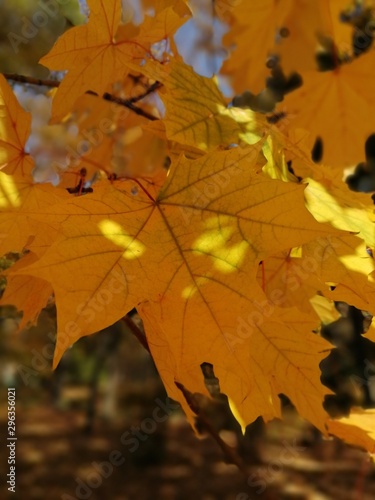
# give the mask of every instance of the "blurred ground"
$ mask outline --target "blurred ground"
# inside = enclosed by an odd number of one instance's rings
[[[0,499],[15,498],[25,500],[86,498],[116,500],[180,500],[201,499],[244,500],[248,498],[277,499],[309,499],[313,500],[336,499],[375,499],[375,473],[365,454],[357,450],[339,444],[335,441],[320,441],[312,446],[307,443],[309,428],[304,426],[298,418],[290,416],[284,424],[276,422],[268,428],[267,435],[262,447],[263,465],[248,466],[249,484],[235,466],[224,463],[219,449],[210,437],[198,440],[182,416],[178,414],[170,417],[163,426],[148,437],[133,454],[119,441],[126,428],[118,424],[109,426],[103,422],[97,423],[93,435],[89,438],[81,431],[86,417],[82,412],[62,411],[47,407],[26,406],[19,404],[17,410],[17,494],[8,493],[2,479],[0,490]],[[92,463],[108,462],[112,450],[119,450],[125,462],[108,475],[108,470],[103,469],[107,478],[100,476]],[[6,436],[4,407],[1,407],[0,436]],[[80,490],[81,497],[76,495],[77,478],[92,487]],[[5,454],[1,453],[1,477],[5,469]]]

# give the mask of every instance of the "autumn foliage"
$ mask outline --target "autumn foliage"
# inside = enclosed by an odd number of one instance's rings
[[[371,410],[354,410],[347,419],[331,420],[321,405],[328,390],[321,382],[319,365],[333,347],[320,336],[320,325],[335,320],[334,301],[344,301],[364,311],[375,312],[374,211],[371,189],[349,189],[345,170],[362,162],[364,175],[372,179],[371,134],[375,133],[375,58],[371,35],[365,49],[358,51],[354,36],[372,24],[372,0],[349,8],[346,1],[217,0],[214,15],[229,25],[223,43],[229,52],[221,70],[232,87],[231,99],[223,95],[216,77],[203,77],[180,57],[173,35],[193,15],[184,1],[160,0],[143,4],[153,8],[138,26],[122,16],[121,1],[89,0],[89,22],[68,30],[39,62],[53,71],[67,71],[58,87],[49,91],[53,101],[50,127],[77,128],[66,145],[67,165],[52,161],[47,175],[61,182],[36,182],[34,159],[25,146],[30,134],[30,114],[23,110],[5,77],[0,77],[0,241],[1,253],[18,252],[23,256],[6,272],[7,286],[1,303],[15,305],[23,312],[22,327],[34,322],[53,294],[57,306],[58,328],[54,366],[72,343],[117,321],[135,307],[144,322],[149,348],[169,395],[180,402],[189,417],[193,415],[179,387],[206,394],[201,363],[211,363],[237,418],[245,426],[260,415],[267,421],[281,416],[279,393],[287,395],[302,416],[325,433],[331,433],[373,452],[375,436]],[[374,339],[374,328],[368,329],[367,338]]]

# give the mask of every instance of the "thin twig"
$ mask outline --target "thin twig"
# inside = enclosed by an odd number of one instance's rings
[[[125,99],[119,98],[108,93],[106,93],[101,97],[104,99],[125,107],[131,110],[135,113],[148,119],[152,121],[158,120],[158,117],[155,116],[151,114],[139,107],[134,105],[134,104],[136,97],[134,97],[131,99]]]
[[[144,348],[151,354],[150,351],[146,337],[142,331],[140,329],[134,322],[129,315],[125,315],[122,319],[124,323],[128,326],[131,331],[135,336]]]
[[[131,103],[137,102],[140,100],[141,100],[160,88],[162,87],[162,85],[159,81],[155,81],[154,83],[147,88],[146,89],[143,93],[136,96],[127,100],[129,102],[133,102]]]
[[[162,84],[160,82],[156,81],[142,93],[129,99],[123,99],[108,93],[103,94],[102,98],[108,101],[113,102],[121,106],[123,106],[129,109],[135,113],[148,119],[154,121],[158,119],[157,117],[139,107],[133,104],[140,101],[153,92],[160,88]],[[23,75],[3,73],[3,75],[6,79],[26,84],[50,87],[54,88],[59,87],[61,82],[57,80],[43,79],[39,79]],[[85,92],[98,97],[98,94],[90,90]]]
[[[13,74],[3,73],[3,76],[8,80],[10,80],[22,83],[41,86],[53,87],[57,87],[59,86],[61,82],[57,80],[43,79],[39,79],[28,76]]]
[[[248,472],[245,465],[241,459],[237,454],[235,450],[226,443],[222,439],[216,430],[212,425],[210,421],[202,414],[200,407],[193,393],[187,390],[183,385],[178,382],[175,382],[176,385],[181,392],[184,396],[190,408],[197,416],[207,432],[210,434],[220,447],[228,461],[229,462],[237,466],[238,468],[244,475],[246,477],[248,476]]]

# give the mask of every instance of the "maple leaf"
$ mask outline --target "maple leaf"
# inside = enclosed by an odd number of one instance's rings
[[[326,296],[336,301],[345,301],[363,310],[371,310],[374,306],[369,295],[369,291],[372,287],[367,277],[375,270],[375,265],[374,261],[366,251],[366,245],[363,240],[355,236],[349,235],[343,236],[312,242],[304,246],[307,258],[311,259],[311,255],[319,254],[323,256],[316,269],[316,273],[323,282],[332,283],[335,285],[335,290],[329,293],[327,289],[323,291]],[[342,288],[346,289],[345,296],[341,296]],[[375,286],[372,293],[375,294]]]
[[[211,151],[219,146],[225,147],[243,141],[250,144],[257,142],[260,136],[260,126],[266,122],[262,117],[249,110],[245,110],[234,107],[228,107],[226,101],[214,80],[196,74],[192,68],[180,62],[172,62],[166,66],[154,61],[149,61],[146,65],[137,69],[150,78],[162,82],[167,92],[161,95],[163,101],[166,107],[164,122],[168,139],[199,148],[205,151]]]
[[[190,10],[182,1],[170,0],[156,0],[152,2],[152,9],[148,9],[156,13],[153,17],[147,15],[140,27],[139,35],[137,38],[138,43],[147,44],[151,46],[154,42],[163,41],[175,33],[180,26],[185,23],[190,15]],[[128,25],[123,25],[119,27],[119,31],[122,35],[119,39],[127,39],[126,32],[128,29]]]
[[[53,115],[57,116],[66,114],[66,109],[73,105],[76,99],[88,89],[103,93],[109,82],[118,79],[118,75],[124,72],[126,62],[129,57],[129,53],[116,46],[115,36],[121,17],[121,6],[119,1],[105,2],[101,0],[89,0],[90,17],[88,24],[71,29],[58,39],[51,51],[41,59],[40,63],[52,69],[59,70],[68,70],[68,74],[64,79],[53,100]],[[104,60],[107,71],[104,75],[102,69]]]
[[[264,154],[267,159],[267,164],[263,167],[263,171],[271,178],[291,182],[296,182],[297,178],[288,169],[288,168],[285,156],[285,143],[287,142],[287,138],[282,134],[282,141],[280,141],[280,132],[276,129],[272,129],[263,147]]]
[[[16,173],[19,175],[29,175],[34,165],[32,160],[29,155],[25,152],[25,144],[30,133],[31,123],[31,117],[19,104],[11,88],[3,76],[0,74],[0,168],[3,173],[12,174]]]
[[[49,212],[52,206],[69,197],[68,193],[62,190],[58,190],[50,184],[34,184],[31,176],[23,176],[17,175],[11,176],[0,172],[0,208],[2,209],[0,215],[0,232],[3,236],[0,240],[0,254],[2,255],[11,251],[21,251],[28,240],[30,236],[34,235],[30,231],[30,222],[44,217],[44,224],[35,228],[35,235],[37,231],[53,232],[56,226],[53,226]]]
[[[102,94],[108,89],[108,85],[125,78],[128,71],[128,64],[135,58],[142,60],[147,54],[151,55],[150,50],[151,44],[171,35],[186,19],[181,18],[177,13],[171,14],[173,7],[169,7],[161,11],[153,22],[146,23],[141,30],[129,23],[125,26],[120,26],[122,9],[120,0],[112,0],[108,2],[101,0],[88,0],[90,14],[88,24],[72,28],[59,38],[49,53],[40,59],[40,63],[53,70],[69,70],[59,88],[53,100],[53,116],[55,120],[65,115],[67,110],[71,108],[78,97],[89,90]]]
[[[345,231],[356,232],[365,240],[369,240],[370,247],[374,234],[372,230],[375,220],[372,200],[368,193],[357,192],[350,190],[348,184],[344,180],[344,176],[342,171],[335,169],[329,168],[329,166],[314,164],[311,160],[308,164],[310,175],[301,181],[307,184],[306,193],[307,206],[317,220],[328,221],[333,225]],[[297,153],[303,162],[305,162],[304,151],[302,150]],[[320,211],[317,206],[319,197],[322,201]]]
[[[363,448],[373,455],[375,454],[375,432],[374,423],[375,409],[369,409],[365,410],[360,408],[353,408],[349,416],[327,421],[327,427],[329,432],[346,442]]]
[[[266,421],[281,416],[279,393],[287,394],[296,406],[299,413],[324,432],[326,416],[321,404],[325,394],[331,392],[320,383],[319,362],[328,355],[331,345],[312,331],[317,322],[293,309],[275,309],[261,296],[251,298],[249,293],[245,296],[221,286],[219,299],[211,283],[201,291],[202,298],[194,294],[182,309],[172,294],[162,300],[166,303],[148,301],[141,304],[139,310],[146,328],[150,349],[166,388],[171,397],[181,402],[188,416],[190,412],[175,385],[176,380],[201,392],[205,392],[199,367],[204,361],[215,365],[215,373],[220,380],[221,390],[229,396],[244,424],[252,423],[260,414]],[[162,309],[168,305],[175,313],[166,317]],[[223,302],[228,307],[221,307]]]
[[[55,365],[68,346],[79,338],[114,322],[135,306],[147,308],[151,303],[161,317],[160,328],[172,328],[185,317],[182,335],[180,325],[175,331],[179,362],[176,367],[188,365],[194,360],[194,379],[183,376],[180,381],[188,387],[195,381],[198,385],[199,362],[188,354],[187,339],[198,349],[193,337],[195,331],[201,336],[203,327],[209,345],[230,346],[229,335],[236,336],[237,319],[256,309],[255,301],[264,301],[264,296],[254,280],[259,261],[275,252],[330,233],[333,229],[315,222],[304,206],[303,186],[269,179],[260,172],[264,159],[260,153],[261,143],[252,147],[213,153],[193,161],[182,158],[172,166],[167,179],[155,200],[141,181],[116,182],[112,187],[107,184],[97,187],[94,193],[56,206],[55,212],[66,219],[62,224],[62,235],[40,260],[20,272],[48,279],[53,286],[58,310],[59,335],[56,348]],[[233,397],[248,422],[260,414],[269,419],[279,414],[279,404],[274,382],[271,389],[263,376],[264,393],[259,389],[255,395],[258,405],[250,412],[250,402],[244,403],[246,389]],[[290,325],[275,341],[275,353],[286,348]],[[316,382],[320,388],[310,397],[316,400],[326,391],[318,384],[318,376]],[[313,410],[321,415],[312,418],[322,429],[322,415],[319,410]],[[274,325],[265,326],[267,333],[258,334],[268,339]],[[308,416],[308,401],[300,404],[302,413]],[[307,344],[315,343],[321,349],[323,340],[314,337]],[[316,375],[321,350],[315,349]],[[206,319],[198,331],[196,323],[203,315]],[[174,310],[173,319],[167,320],[166,310]],[[232,306],[229,310],[222,307],[223,300]],[[296,360],[287,362],[297,370]],[[151,348],[159,342],[151,337]],[[252,370],[259,371],[248,358]],[[227,366],[223,380],[229,376]],[[246,383],[254,379],[249,375]],[[174,377],[179,378],[179,368]],[[231,358],[234,370],[235,358]]]
[[[313,137],[319,136],[323,139],[324,151],[323,161],[329,165],[342,167],[358,163],[364,157],[363,146],[368,136],[374,131],[375,125],[374,115],[372,111],[375,103],[372,83],[375,76],[374,67],[375,57],[372,52],[358,58],[348,64],[344,64],[332,71],[323,72],[311,71],[301,72],[303,83],[302,87],[287,95],[282,104],[294,118],[289,125],[294,128],[299,127],[309,130]]]
[[[266,65],[268,59],[271,55],[280,54],[283,68],[290,69],[311,69],[315,67],[314,55],[317,41],[316,33],[322,24],[322,3],[315,0],[290,0],[282,3],[275,0],[253,0],[249,2],[236,2],[232,9],[233,18],[232,23],[232,29],[226,37],[226,45],[236,44],[233,52],[225,63],[223,73],[233,76],[233,85],[238,94],[248,89],[254,92],[260,92],[264,87],[266,78],[269,74],[269,69]],[[285,33],[284,38],[280,33]],[[242,67],[242,71],[237,70]]]
[[[312,314],[313,310],[310,301],[320,288],[321,284],[315,273],[311,266],[311,262],[306,266],[305,261],[301,258],[292,257],[290,249],[278,255],[271,256],[264,260],[259,268],[257,277],[259,284],[262,288],[270,301],[282,307],[291,307],[295,306],[303,312]]]
[[[319,182],[310,178],[307,180],[308,184],[305,192],[307,207],[316,219],[321,222],[329,222],[335,227],[341,230],[357,233],[367,244],[370,248],[375,248],[374,214],[373,209],[370,204],[370,198],[362,193],[355,193],[349,190],[343,181],[339,180],[333,180],[327,175],[324,179],[320,179]]]
[[[326,325],[333,322],[338,320],[340,318],[340,314],[335,306],[334,302],[319,294],[318,294],[310,299],[310,303],[319,317],[322,323],[322,325]]]
[[[307,312],[311,312],[311,299],[319,291],[332,300],[345,301],[364,310],[371,310],[372,306],[371,294],[372,285],[367,278],[375,269],[374,261],[366,251],[366,244],[359,238],[349,233],[325,238],[319,238],[304,245],[300,249],[300,255],[295,257],[289,252],[266,259],[258,273],[258,280],[271,301],[274,295],[277,304],[290,307],[294,305]],[[329,290],[328,284],[335,286],[334,292]],[[375,288],[373,288],[372,294],[375,294]]]
[[[24,312],[19,326],[20,331],[29,324],[35,324],[38,316],[41,311],[46,305],[50,296],[52,295],[52,289],[49,283],[42,279],[33,276],[11,275],[24,267],[37,260],[36,254],[28,253],[14,264],[5,274],[7,278],[7,285],[4,293],[0,300],[0,304],[4,305],[8,304],[16,306],[18,310]]]

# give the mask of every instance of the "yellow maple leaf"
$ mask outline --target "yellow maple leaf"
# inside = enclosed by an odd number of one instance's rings
[[[266,293],[270,301],[284,307],[294,305],[306,312],[311,312],[311,299],[318,291],[324,294],[327,298],[337,301],[344,301],[361,309],[371,311],[375,311],[375,287],[369,280],[369,276],[375,269],[374,259],[366,252],[366,245],[362,239],[349,233],[325,238],[319,238],[306,244],[301,247],[301,257],[295,258],[288,252],[270,257],[263,262],[258,272],[258,282]],[[334,290],[330,290],[328,285],[334,285]]]
[[[331,391],[321,385],[318,364],[329,352],[331,345],[312,331],[318,323],[294,308],[281,310],[270,305],[261,294],[254,296],[249,287],[247,292],[240,294],[224,286],[220,288],[220,298],[218,298],[215,283],[211,282],[198,293],[191,296],[183,308],[178,305],[179,298],[172,293],[158,301],[144,301],[138,308],[145,325],[150,349],[168,393],[172,398],[180,401],[189,416],[190,412],[174,381],[201,392],[205,392],[199,365],[204,362],[212,363],[215,367],[215,373],[220,380],[221,390],[229,396],[243,422],[247,424],[253,421],[260,415],[267,421],[276,418],[281,418],[280,393],[286,394],[294,403],[299,413],[323,431],[326,415],[322,407],[323,397]],[[164,309],[175,311],[173,315],[165,315]]]
[[[367,253],[364,241],[357,237],[352,235],[344,235],[331,238],[321,239],[310,243],[304,246],[304,251],[305,257],[313,262],[312,255],[321,255],[322,257],[315,267],[314,271],[322,282],[330,283],[335,285],[335,289],[331,292],[326,288],[321,291],[329,298],[336,301],[344,301],[361,309],[375,312],[375,302],[372,300],[375,295],[375,289],[368,280],[368,276],[375,270],[375,263],[372,257]],[[372,294],[368,292],[373,288]]]
[[[323,325],[326,325],[333,322],[338,320],[340,318],[340,314],[336,308],[334,302],[321,295],[318,294],[310,299],[310,303],[319,317]]]
[[[347,185],[337,175],[333,175],[328,171],[324,171],[324,177],[321,173],[317,180],[311,178],[305,179],[308,184],[305,193],[307,207],[318,222],[328,222],[338,229],[351,232],[356,233],[364,240],[369,247],[375,248],[374,211],[370,196],[362,193],[357,193],[350,191]]]
[[[204,155],[204,151],[193,146],[189,146],[172,140],[170,142],[167,138],[165,126],[164,121],[158,120],[159,121],[154,121],[144,126],[145,130],[150,132],[157,137],[161,139],[166,143],[167,147],[168,155],[171,160],[177,161],[180,155],[183,154],[190,159],[195,159],[200,157]]]
[[[193,146],[205,151],[211,151],[219,146],[226,147],[233,143],[237,144],[241,141],[252,144],[259,140],[260,134],[260,126],[266,122],[261,116],[251,111],[228,106],[214,78],[207,78],[196,74],[192,68],[180,62],[174,61],[165,66],[155,61],[149,61],[144,67],[137,69],[150,78],[162,82],[166,90],[161,96],[166,108],[164,122],[168,139],[179,142],[188,146]]]
[[[177,337],[173,355],[179,361],[169,368],[175,378],[188,387],[195,381],[198,388],[199,365],[186,344],[187,340],[198,350],[199,345],[191,335],[208,336],[200,362],[211,358],[210,350],[217,344],[219,352],[243,350],[237,329],[240,316],[248,319],[249,313],[268,319],[266,310],[259,312],[259,304],[266,300],[255,280],[259,260],[274,253],[332,232],[331,228],[316,222],[304,207],[303,186],[270,179],[263,175],[260,168],[264,161],[260,145],[216,152],[193,161],[182,158],[172,166],[166,182],[155,199],[148,190],[146,184],[139,180],[117,181],[111,186],[105,183],[96,187],[93,194],[71,200],[55,208],[56,213],[65,215],[60,237],[38,262],[21,271],[25,274],[31,274],[48,280],[52,283],[58,308],[59,331],[55,359],[55,365],[67,347],[79,338],[114,322],[134,306],[148,310],[160,320],[159,328]],[[248,423],[261,413],[268,420],[280,414],[278,397],[279,383],[260,376],[260,360],[254,363],[247,353],[249,365],[244,385],[232,398]],[[288,352],[293,321],[305,323],[306,318],[288,316],[288,324],[272,342],[274,353],[269,369],[275,360],[284,374],[286,368],[298,371],[297,356]],[[310,403],[293,393],[302,413],[307,417],[314,401],[320,400],[325,389],[318,384],[318,363],[327,344],[314,336],[306,343],[308,351],[315,342],[316,392],[312,390]],[[257,330],[255,344],[263,345],[265,351],[278,321],[273,318]],[[219,368],[231,388],[235,380],[242,386],[234,368],[236,357],[231,357],[233,368],[230,374],[230,365]],[[259,387],[253,389],[256,407],[246,397],[249,383],[252,388],[259,378]],[[322,428],[322,410],[316,409],[311,417]],[[151,337],[151,350],[160,341]],[[194,370],[189,379],[183,371]],[[215,365],[223,363],[222,358],[217,358]],[[223,301],[232,305],[223,309]],[[240,341],[239,348],[233,338]],[[241,366],[246,367],[244,357]],[[173,309],[173,315],[166,314]]]
[[[17,307],[17,309],[23,312],[22,319],[18,327],[21,331],[25,326],[36,323],[37,318],[42,309],[46,306],[49,298],[52,294],[52,287],[47,281],[33,276],[13,275],[13,273],[21,270],[24,266],[29,265],[37,260],[36,255],[29,253],[16,262],[5,274],[7,278],[7,285],[4,293],[0,300],[1,305],[11,304]]]
[[[125,78],[128,71],[128,64],[135,58],[141,60],[147,55],[152,56],[150,50],[151,44],[171,35],[185,20],[180,17],[173,8],[169,6],[158,14],[151,24],[147,24],[143,30],[129,23],[125,26],[120,26],[121,16],[121,0],[112,0],[108,2],[103,0],[88,0],[90,14],[88,24],[72,28],[59,38],[49,53],[41,59],[40,63],[53,70],[69,70],[58,89],[53,101],[53,109],[52,114],[54,119],[60,118],[66,114],[79,96],[90,90],[102,95],[107,90],[109,85]]]
[[[316,71],[302,72],[303,86],[286,96],[281,106],[293,116],[289,126],[295,128],[301,127],[309,131],[313,138],[320,136],[323,141],[324,153],[323,160],[326,165],[343,167],[358,163],[364,159],[364,143],[367,138],[375,130],[375,120],[373,111],[375,102],[372,83],[375,76],[374,67],[375,57],[372,51],[347,64],[344,64],[332,71],[320,72]]]
[[[315,67],[315,48],[317,43],[316,32],[321,29],[322,21],[321,7],[324,3],[313,0],[289,0],[282,2],[275,0],[253,0],[249,2],[236,2],[231,10],[233,15],[232,30],[226,37],[226,45],[235,44],[233,52],[223,66],[223,73],[233,76],[233,85],[237,93],[241,93],[245,90],[250,90],[255,93],[261,91],[265,85],[265,79],[269,74],[269,70],[266,65],[268,57],[274,54],[280,54],[283,67],[287,69],[300,70]],[[286,36],[278,35],[283,28]]]
[[[31,177],[26,177],[17,175],[11,176],[0,172],[0,256],[11,251],[21,251],[28,240],[29,236],[35,235],[37,231],[53,231],[56,229],[52,225],[52,218],[49,212],[52,206],[59,203],[63,200],[69,198],[68,193],[63,190],[57,189],[50,184],[34,184]],[[47,223],[42,226],[35,227],[35,233],[30,232],[30,220],[42,220]]]
[[[31,117],[19,104],[11,88],[3,76],[0,74],[0,169],[3,173],[12,174],[17,173],[19,176],[24,175],[30,175],[32,169],[34,165],[33,161],[25,151],[25,144],[30,133],[31,125]]]
[[[139,43],[152,45],[155,42],[165,40],[173,34],[187,19],[190,14],[190,9],[185,5],[183,1],[177,0],[153,0],[152,10],[156,14],[152,17],[147,15],[140,27],[140,31],[136,41]],[[119,26],[119,39],[127,39],[126,31],[128,30],[127,25]]]
[[[295,306],[303,312],[313,314],[313,309],[310,300],[319,290],[321,283],[315,274],[315,270],[311,270],[311,265],[305,263],[302,258],[296,258],[292,256],[289,250],[283,252],[278,255],[274,255],[264,260],[259,268],[257,277],[259,285],[261,286],[271,303],[281,307],[291,307]]]
[[[327,421],[327,427],[328,431],[346,442],[363,448],[373,455],[375,452],[375,429],[374,425],[375,409],[369,409],[365,410],[360,408],[353,408],[349,416]]]

